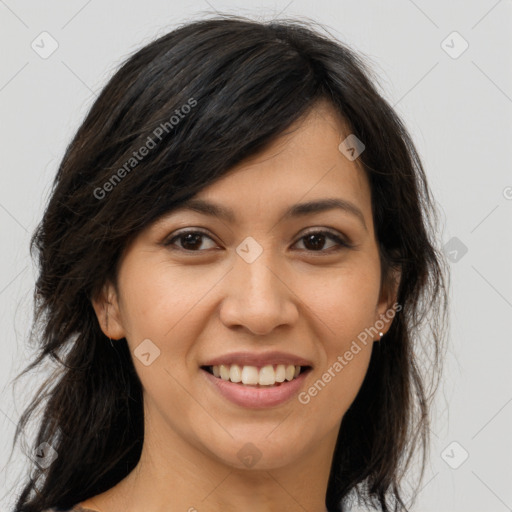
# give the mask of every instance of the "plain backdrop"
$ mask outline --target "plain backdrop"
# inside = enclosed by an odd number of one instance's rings
[[[15,423],[45,373],[35,374],[14,390],[11,381],[34,355],[27,341],[32,314],[32,294],[36,272],[29,253],[29,238],[40,219],[55,174],[66,147],[101,88],[128,54],[179,24],[217,11],[242,14],[259,19],[291,17],[310,18],[322,23],[335,36],[363,54],[379,78],[381,90],[405,122],[420,153],[442,216],[441,238],[451,262],[451,327],[444,376],[433,413],[431,453],[415,512],[504,512],[512,509],[512,384],[511,380],[512,257],[512,127],[512,4],[511,0],[451,1],[402,0],[361,2],[325,0],[242,1],[92,0],[45,1],[0,0],[1,65],[0,70],[1,145],[0,172],[0,319],[2,356],[0,360],[0,510],[10,510],[14,499],[12,486],[22,483],[29,461],[18,448],[8,463]],[[23,433],[30,441],[31,431]]]

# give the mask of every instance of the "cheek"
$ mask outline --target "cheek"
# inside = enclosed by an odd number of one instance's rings
[[[317,351],[322,359],[316,372],[316,379],[303,397],[303,403],[309,402],[309,406],[319,414],[330,417],[333,423],[340,414],[344,414],[357,395],[367,371],[373,347],[373,340],[378,338],[372,328],[376,322],[375,313],[379,292],[379,268],[369,263],[357,268],[337,270],[336,276],[332,276],[329,280],[321,281],[321,285],[314,289],[304,287],[302,297],[307,297],[306,303],[310,312],[309,317],[316,327]]]
[[[172,339],[176,338],[175,333],[191,326],[190,319],[197,315],[197,311],[201,309],[201,301],[218,280],[222,273],[208,273],[200,272],[200,267],[182,268],[157,261],[148,263],[133,265],[126,268],[125,283],[122,294],[125,299],[122,309],[122,321],[128,333],[129,340],[132,345],[136,344],[138,340],[149,338],[162,347],[169,345]]]
[[[350,342],[366,329],[374,325],[376,319],[375,315],[379,298],[380,282],[380,276],[379,267],[372,258],[361,258],[361,262],[355,265],[339,268],[297,281],[301,283],[301,288],[297,293],[306,305],[312,321],[321,328],[321,336],[317,337],[322,341],[326,351],[339,353],[345,350],[346,345],[350,346]]]
[[[187,392],[188,355],[203,326],[199,319],[206,314],[204,307],[207,301],[201,300],[219,278],[214,275],[195,274],[190,268],[185,271],[176,266],[170,268],[168,263],[146,261],[143,263],[124,266],[122,297],[122,319],[135,368],[144,389],[146,402],[170,421],[169,411],[180,411],[181,422],[194,412],[200,414],[195,403]],[[143,353],[150,353],[149,357],[144,358]],[[144,352],[139,349],[144,346]]]
[[[212,313],[209,308],[208,295],[225,273],[223,269],[206,273],[198,266],[185,269],[159,261],[125,267],[125,285],[122,291],[124,299],[122,310],[123,324],[126,329],[128,343],[137,373],[145,390],[157,404],[173,404],[171,409],[181,411],[185,415],[191,404],[187,402],[187,394],[180,385],[186,386],[190,376],[198,371],[197,364],[192,355],[196,341],[204,328],[205,321]],[[138,357],[142,352],[141,347],[148,345],[150,354],[150,364],[146,366],[147,360]]]

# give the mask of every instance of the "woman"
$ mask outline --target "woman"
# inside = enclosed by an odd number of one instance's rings
[[[39,404],[45,405],[33,454],[33,471],[16,504],[16,512],[51,510],[133,511],[304,510],[315,512],[347,510],[354,499],[383,511],[407,510],[414,498],[403,493],[399,482],[416,448],[428,448],[429,382],[438,384],[439,373],[421,374],[416,357],[418,345],[430,353],[432,369],[439,370],[446,313],[447,288],[443,260],[433,238],[434,205],[419,157],[400,119],[376,90],[361,59],[346,46],[298,22],[261,23],[238,17],[226,16],[187,24],[156,40],[131,56],[105,87],[66,151],[43,219],[31,242],[38,252],[40,269],[36,293],[41,352],[25,372],[51,358],[60,366],[20,419],[15,440]]]

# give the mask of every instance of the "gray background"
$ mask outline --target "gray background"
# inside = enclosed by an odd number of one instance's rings
[[[444,376],[433,411],[432,451],[415,511],[436,512],[498,512],[512,510],[512,398],[510,321],[512,310],[512,281],[510,267],[512,248],[512,204],[511,141],[512,87],[511,0],[447,1],[404,0],[359,2],[318,0],[239,2],[217,0],[171,1],[95,0],[45,1],[0,0],[0,32],[2,59],[0,74],[1,141],[0,186],[0,323],[2,331],[0,370],[0,472],[1,510],[8,510],[13,500],[12,485],[21,482],[27,459],[17,448],[8,464],[14,424],[44,374],[34,373],[14,390],[10,380],[27,364],[34,351],[26,342],[32,316],[32,294],[35,272],[28,250],[29,238],[41,216],[57,167],[66,147],[101,87],[128,54],[184,21],[219,11],[242,14],[261,19],[280,17],[308,17],[326,25],[331,33],[367,56],[382,85],[382,93],[393,104],[411,132],[423,161],[442,215],[441,238],[451,259],[451,329]],[[55,52],[44,59],[40,53],[51,48],[50,36],[59,44]]]

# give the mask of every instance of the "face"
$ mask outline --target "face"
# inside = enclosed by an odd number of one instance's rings
[[[93,303],[104,332],[113,339],[126,338],[143,388],[147,436],[160,436],[230,467],[249,467],[248,460],[256,461],[254,467],[270,469],[295,463],[322,446],[333,449],[340,422],[359,391],[368,367],[373,343],[380,335],[365,330],[377,324],[385,334],[390,322],[381,325],[395,298],[381,291],[381,269],[372,216],[370,187],[363,171],[337,148],[350,132],[326,103],[321,105],[258,156],[243,162],[193,198],[203,202],[193,208],[174,210],[144,230],[124,252],[119,269],[117,287],[107,286],[104,294]],[[328,200],[338,200],[343,207],[301,209],[298,205]],[[204,202],[214,204],[222,215],[211,215],[215,208],[204,208]],[[108,327],[105,320],[108,302]]]

